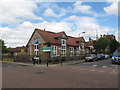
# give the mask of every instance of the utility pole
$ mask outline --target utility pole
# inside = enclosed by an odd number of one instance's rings
[[[98,40],[98,34],[96,29],[96,40]]]

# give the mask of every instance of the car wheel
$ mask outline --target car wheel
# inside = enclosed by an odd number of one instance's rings
[[[87,60],[84,61],[87,62]]]

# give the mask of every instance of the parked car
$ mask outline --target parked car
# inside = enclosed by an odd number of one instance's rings
[[[87,56],[86,54],[85,61],[85,62],[89,61],[93,61],[98,60],[96,55],[94,54],[88,54]]]
[[[98,61],[99,60],[103,59],[102,58],[102,55],[101,54],[97,54]]]
[[[101,58],[104,59],[105,59],[105,54],[101,54]]]
[[[115,63],[120,64],[120,52],[114,52],[112,56],[112,60],[111,63],[114,64]]]
[[[105,59],[108,59],[110,56],[107,54],[105,54]]]

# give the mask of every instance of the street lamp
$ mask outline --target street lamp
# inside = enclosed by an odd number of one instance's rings
[[[86,32],[82,32],[80,33],[79,32],[79,36],[80,38],[80,34],[84,33]]]

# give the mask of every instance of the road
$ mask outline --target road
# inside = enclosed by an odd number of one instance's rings
[[[80,65],[84,66],[88,66],[101,67],[106,67],[114,69],[119,67],[118,66],[117,64],[111,64],[111,58],[108,59],[100,60],[93,62],[85,62],[73,64],[69,64],[69,65],[73,65],[80,66]]]
[[[44,67],[46,66],[35,66],[23,65],[4,63],[3,64],[2,73],[3,71],[2,77],[3,75],[3,88],[118,88],[118,73],[116,68],[118,67],[117,65],[113,65],[110,63],[110,59],[107,59],[105,60],[93,62],[85,62],[74,64],[63,64],[63,66],[58,65],[54,66]]]

